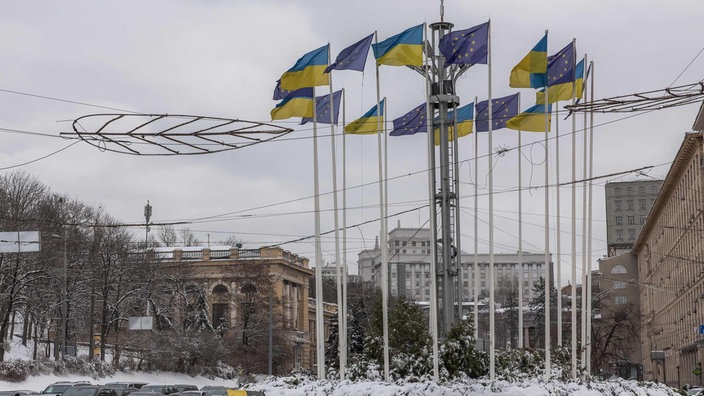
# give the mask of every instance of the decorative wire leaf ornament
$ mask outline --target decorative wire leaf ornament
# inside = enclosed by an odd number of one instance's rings
[[[162,156],[207,154],[242,148],[272,140],[290,133],[292,129],[266,123],[234,119],[189,115],[153,114],[93,114],[80,117],[73,121],[72,125],[74,132],[61,133],[61,135],[75,136],[101,150],[136,155]]]
[[[573,105],[568,105],[564,107],[573,112],[592,112],[611,113],[634,112],[658,110],[666,108],[681,106],[701,101],[704,96],[704,80],[696,83],[628,95],[625,95],[602,99],[591,102],[585,102]]]

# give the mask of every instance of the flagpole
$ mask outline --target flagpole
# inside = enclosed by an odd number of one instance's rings
[[[431,246],[430,255],[430,284],[429,319],[429,324],[432,341],[433,363],[433,377],[435,381],[439,381],[439,361],[438,328],[437,279],[436,273],[437,269],[436,255],[437,251],[434,241],[437,230],[435,207],[434,181],[434,137],[433,116],[431,106],[429,102],[430,88],[430,75],[426,74],[426,128],[428,141],[427,143],[428,177],[429,221]],[[428,69],[428,56],[424,60],[426,64],[426,72]]]
[[[548,99],[549,93],[549,87],[546,80],[545,95],[544,99],[545,103],[545,135],[544,139],[545,149],[545,162],[544,177],[545,181],[544,202],[544,246],[545,244],[544,259],[545,264],[544,273],[544,293],[545,339],[545,375],[546,379],[550,378],[551,369],[550,338],[550,275],[551,275],[549,251],[549,163],[548,136],[550,128],[550,116]]]
[[[346,349],[346,340],[341,337],[343,332],[341,329],[347,325],[344,321],[342,306],[341,308],[343,287],[342,283],[340,245],[339,233],[338,210],[337,170],[336,161],[336,155],[334,123],[334,109],[333,90],[332,73],[329,73],[329,104],[331,153],[332,171],[333,207],[334,223],[335,233],[334,231],[336,266],[337,309],[338,323],[338,344],[339,374],[341,379],[345,378],[346,363],[343,359],[343,349]],[[330,50],[328,45],[328,64],[330,64]]]
[[[519,129],[518,134],[518,272],[519,276],[518,295],[518,348],[522,349],[524,344],[523,335],[523,282],[524,276],[523,259],[522,236],[522,155],[521,151],[522,147],[522,133]],[[522,108],[520,107],[520,94],[518,97],[518,109]]]
[[[555,155],[556,183],[555,181],[556,199],[556,258],[555,262],[556,266],[556,279],[557,299],[556,303],[557,307],[556,311],[557,331],[557,345],[562,347],[562,340],[563,336],[562,331],[562,322],[561,281],[561,209],[560,198],[561,194],[560,181],[560,172],[559,174],[560,165],[559,152],[560,154],[559,143],[560,136],[559,131],[559,117],[558,106],[556,106],[556,114]]]
[[[478,133],[475,131],[474,160],[474,238],[474,266],[473,268],[474,276],[474,336],[478,341],[478,313],[479,307],[478,303],[479,289],[480,284],[479,281],[478,256]],[[474,107],[476,109],[478,99],[475,96]],[[475,119],[478,118],[478,114],[475,114]],[[475,113],[479,113],[476,110]]]
[[[592,212],[593,202],[592,189],[593,167],[593,123],[594,113],[590,111],[589,132],[589,158],[588,193],[589,197],[588,220],[588,246],[587,251],[590,270],[588,272],[589,292],[587,302],[588,311],[587,322],[587,365],[587,375],[591,375],[591,327],[592,317],[591,313],[592,309],[592,290],[591,286],[592,278],[591,265],[592,261]],[[590,65],[591,72],[590,79],[590,91],[591,103],[594,103],[594,98],[595,70],[593,60]],[[586,68],[586,60],[585,65]]]
[[[381,235],[380,238],[381,260],[381,265],[382,317],[383,349],[383,364],[384,380],[389,381],[389,356],[388,333],[388,299],[389,289],[388,279],[389,275],[388,270],[388,236],[385,216],[384,199],[384,185],[382,163],[382,141],[381,132],[382,128],[381,121],[382,113],[380,105],[381,101],[380,94],[379,69],[379,63],[375,61],[376,70],[377,119],[378,167],[379,202],[380,208]],[[375,31],[375,43],[378,44],[378,38]]]
[[[588,151],[587,116],[586,111],[583,115],[583,161],[582,202],[582,267],[589,273],[587,259],[587,203],[587,169]],[[582,289],[582,332],[584,340],[582,345],[584,352],[584,357],[583,364],[588,365],[586,357],[586,352],[587,324],[585,319],[588,314],[587,305],[587,291],[586,287],[590,287],[589,282],[585,282]],[[587,62],[587,56],[585,53],[583,62],[586,67]],[[572,116],[576,118],[576,113]],[[583,87],[583,94],[585,91],[584,87]]]
[[[321,234],[319,181],[318,148],[317,129],[316,110],[315,87],[313,87],[313,147],[314,155],[313,159],[314,163],[314,201],[315,223],[315,244],[316,266],[315,274],[316,284],[316,352],[317,374],[319,380],[325,379],[325,362],[324,357],[325,349],[324,330],[322,270],[322,257]]]
[[[458,272],[462,271],[461,249],[460,212],[460,201],[459,164],[458,160],[459,156],[459,131],[457,119],[458,108],[459,104],[455,104],[453,114],[453,135],[454,189],[456,195],[455,202],[456,207],[455,214],[455,243],[457,268]],[[458,274],[456,289],[456,299],[458,306],[458,315],[460,319],[462,318],[463,308],[463,293],[461,277]]]
[[[576,281],[577,263],[576,248],[577,250],[576,235],[576,145],[576,117],[572,117],[572,177],[571,196],[572,200],[571,215],[571,258],[572,280],[573,284],[571,290],[571,295],[572,299],[571,304],[572,340],[575,349],[577,344],[577,308],[576,289],[577,285]],[[572,105],[575,105],[575,76],[573,71],[572,82]],[[573,364],[573,378],[576,378],[576,348],[572,356]],[[574,58],[571,63],[575,65]],[[572,42],[574,48],[575,39]],[[574,65],[573,70],[577,67]]]
[[[493,118],[492,99],[492,73],[491,50],[491,26],[489,21],[489,25],[487,43],[488,86],[488,145],[489,149],[488,153],[489,173],[489,204],[488,208],[489,212],[489,276],[490,308],[489,306],[490,335],[490,380],[495,380],[495,343],[496,336],[495,331],[495,285],[494,262],[493,204],[493,183],[492,148],[493,144],[492,137]]]
[[[342,315],[344,326],[341,327],[342,331],[339,337],[345,341],[345,347],[341,349],[341,360],[346,366],[348,357],[348,351],[347,336],[348,332],[347,317],[347,296],[348,272],[346,256],[347,250],[347,229],[346,214],[347,204],[346,197],[347,193],[346,180],[346,135],[343,131],[342,136],[342,160],[343,164],[342,175],[342,198],[343,202],[342,217],[342,250],[344,257],[342,260],[343,264],[343,275],[342,311]],[[342,106],[342,125],[345,126],[345,90],[343,87],[341,96]],[[345,380],[346,373],[340,377]]]

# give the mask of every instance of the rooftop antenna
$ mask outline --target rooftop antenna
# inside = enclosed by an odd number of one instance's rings
[[[149,224],[152,213],[152,207],[149,202],[149,200],[148,199],[147,203],[144,208],[144,214],[146,222],[145,223],[146,232],[145,239],[145,251],[147,250],[148,246],[148,237],[150,230]]]
[[[440,0],[440,21],[443,22],[444,22],[444,0]]]

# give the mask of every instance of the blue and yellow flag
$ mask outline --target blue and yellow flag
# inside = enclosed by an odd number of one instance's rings
[[[393,120],[393,131],[390,132],[389,136],[402,136],[411,135],[422,132],[427,132],[427,103],[423,103],[412,110],[401,117]]]
[[[344,127],[344,133],[349,134],[374,134],[383,132],[384,124],[384,104],[385,100],[381,100],[378,110],[376,105],[373,107],[360,118],[350,123]],[[380,125],[381,131],[379,128]]]
[[[507,121],[517,115],[519,111],[519,94],[517,93],[509,96],[493,99],[492,100],[492,130],[496,130],[506,128]],[[476,127],[477,132],[488,132],[489,126],[488,99],[477,103],[476,110],[477,108]]]
[[[557,84],[549,87],[548,94],[548,103],[555,103],[559,101],[572,99],[573,87],[572,81],[560,84]],[[574,98],[582,98],[583,94],[584,61],[583,59],[582,59],[575,67]],[[544,88],[536,92],[536,103],[545,104]]]
[[[406,65],[411,66],[423,66],[423,24],[410,28],[377,44],[372,44],[373,51],[378,65],[402,66]]]
[[[371,43],[374,36],[373,33],[358,42],[342,50],[335,60],[335,62],[328,66],[324,71],[326,74],[332,70],[347,70],[364,71],[364,68]]]
[[[313,87],[306,87],[294,91],[290,93],[270,112],[272,120],[278,120],[287,119],[293,117],[313,117]]]
[[[317,123],[330,124],[331,122],[331,117],[330,94],[316,97],[315,112],[315,118]],[[338,123],[338,117],[342,94],[342,90],[338,90],[332,94],[333,103],[332,108],[332,121],[336,126]],[[314,121],[312,117],[306,117],[301,120],[301,125]]]
[[[310,52],[301,57],[293,66],[281,76],[280,83],[280,88],[286,90],[291,91],[306,87],[329,85],[329,75],[322,72],[327,68],[329,54],[328,44]]]
[[[546,80],[548,87],[565,83],[571,83],[575,78],[575,63],[576,65],[574,42],[570,42],[570,43],[554,55],[553,55],[548,58],[547,74]]]
[[[515,88],[537,88],[545,86],[545,82],[548,62],[547,59],[547,33],[533,48],[512,70],[510,74],[509,86]]]
[[[514,117],[507,121],[506,126],[510,129],[535,132],[546,132],[546,119],[545,104],[536,104]],[[547,115],[548,119],[548,132],[549,132],[551,120],[551,105],[548,105]]]
[[[440,40],[439,45],[440,52],[445,56],[447,65],[455,64],[460,65],[487,64],[489,23],[487,22],[464,30],[454,31],[446,35]]]
[[[474,122],[474,103],[469,104],[459,108],[455,111],[448,111],[448,140],[453,142],[455,134],[455,121],[457,125],[457,138],[469,135],[473,132]],[[436,146],[440,144],[439,128],[434,128],[434,143]]]

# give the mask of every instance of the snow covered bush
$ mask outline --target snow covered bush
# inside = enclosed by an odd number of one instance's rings
[[[471,378],[478,378],[488,373],[488,356],[483,352],[479,351],[475,348],[476,340],[473,335],[474,331],[472,323],[467,320],[460,320],[452,327],[440,349],[440,363],[441,371],[451,378],[465,375]]]

